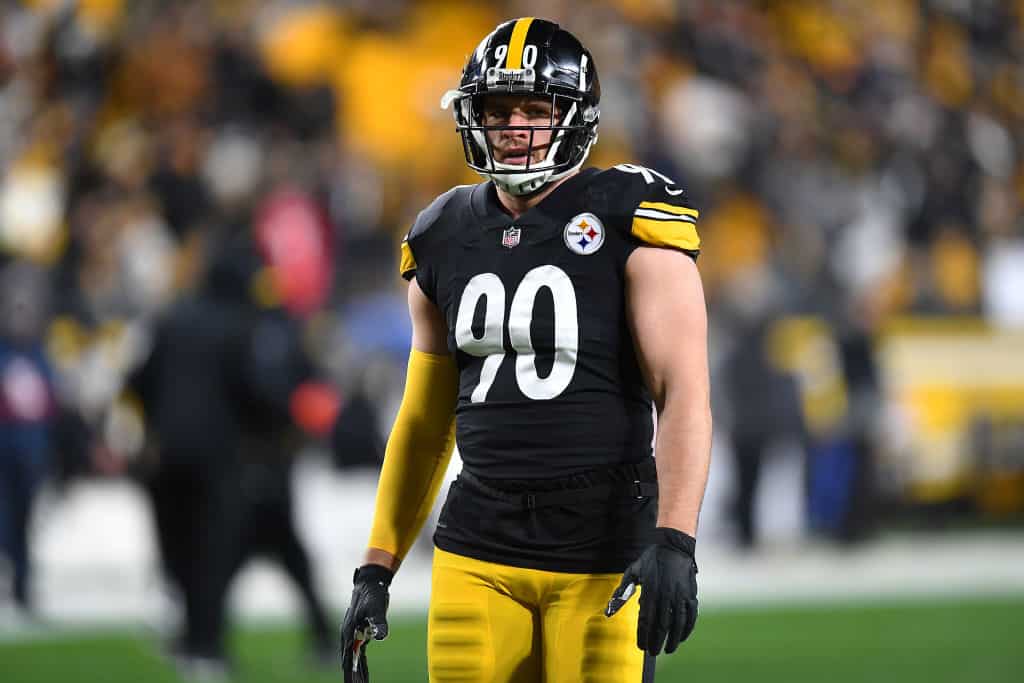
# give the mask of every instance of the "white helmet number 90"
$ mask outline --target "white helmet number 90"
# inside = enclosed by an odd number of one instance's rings
[[[534,68],[538,55],[538,49],[536,45],[532,44],[524,45],[522,56],[522,68]],[[500,45],[495,48],[494,54],[496,62],[494,67],[501,68],[504,66],[508,51],[508,45]]]

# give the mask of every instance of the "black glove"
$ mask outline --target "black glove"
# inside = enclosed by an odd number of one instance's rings
[[[391,570],[377,564],[368,564],[356,569],[353,579],[354,587],[350,604],[342,624],[342,662],[344,683],[369,683],[369,678],[365,648],[370,639],[382,640],[388,636],[388,624],[386,618],[386,613],[389,603],[389,594],[388,589],[394,574]]]
[[[604,613],[608,617],[614,615],[632,596],[638,583],[641,587],[637,646],[651,655],[658,655],[664,645],[665,653],[671,653],[692,633],[697,617],[698,606],[696,577],[697,569],[694,558],[695,538],[673,528],[657,527],[654,533],[654,542],[625,570],[621,583],[612,596]]]

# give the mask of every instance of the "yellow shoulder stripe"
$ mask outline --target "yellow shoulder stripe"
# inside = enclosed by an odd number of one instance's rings
[[[648,245],[660,247],[670,247],[690,251],[699,251],[701,241],[695,226],[691,223],[673,220],[666,220],[662,221],[638,217],[634,217],[631,230],[634,236]]]
[[[518,69],[522,68],[522,58],[527,34],[534,18],[528,17],[517,20],[512,32],[509,43],[505,68],[510,69]]]
[[[417,267],[416,261],[411,249],[406,241],[401,242],[400,273],[403,276],[412,271],[416,271]]]
[[[644,209],[651,209],[673,214],[678,215],[684,215],[691,216],[695,218],[699,218],[699,212],[695,209],[670,204],[661,202],[640,202],[637,208]]]

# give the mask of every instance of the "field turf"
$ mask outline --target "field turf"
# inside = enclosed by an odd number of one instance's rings
[[[1006,683],[1024,681],[1024,595],[1010,598],[884,603],[859,606],[764,607],[753,609],[704,610],[693,637],[674,655],[659,658],[657,682],[734,683]],[[175,683],[179,679],[149,638],[125,630],[76,631],[26,638],[0,639],[0,680],[4,683]],[[340,671],[310,666],[304,647],[302,633],[298,628],[249,625],[236,628],[231,645],[237,664],[233,680],[249,683],[322,683],[341,681]],[[369,652],[371,677],[375,683],[425,682],[425,624],[423,618],[407,617],[394,620],[389,640],[372,645]]]

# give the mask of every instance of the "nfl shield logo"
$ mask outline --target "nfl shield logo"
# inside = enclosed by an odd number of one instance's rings
[[[510,227],[503,231],[502,240],[502,245],[505,247],[510,249],[518,245],[520,241],[521,229],[516,227]]]

